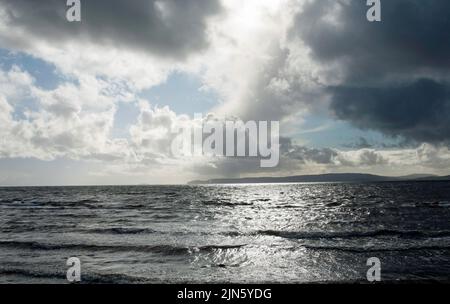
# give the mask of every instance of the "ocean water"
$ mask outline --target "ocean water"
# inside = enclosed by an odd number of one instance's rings
[[[83,283],[252,283],[365,282],[367,269],[366,260],[372,256],[381,260],[381,277],[383,281],[450,281],[450,182],[398,182],[392,183],[335,184],[225,185],[197,186],[147,186],[0,188],[0,283],[65,283],[68,257],[78,257],[81,261],[81,278]]]

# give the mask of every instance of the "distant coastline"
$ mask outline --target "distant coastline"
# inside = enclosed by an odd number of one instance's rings
[[[210,179],[208,180],[195,180],[188,183],[190,185],[215,184],[233,184],[276,183],[304,183],[337,182],[378,182],[401,181],[450,181],[450,176],[440,176],[428,174],[416,174],[396,177],[384,176],[370,174],[348,173],[338,173],[336,174],[303,175],[296,176],[274,177],[259,177],[237,178]]]

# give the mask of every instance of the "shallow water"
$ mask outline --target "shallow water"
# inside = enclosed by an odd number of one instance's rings
[[[448,281],[450,276],[450,182],[400,182],[396,183],[244,185],[183,186],[52,187],[46,188],[0,188],[0,283],[65,283],[66,261],[69,257],[79,257],[82,264],[82,283],[123,283],[278,282],[293,283],[365,281],[367,268],[366,262],[369,257],[378,257],[382,263],[382,280],[389,281],[431,280]]]

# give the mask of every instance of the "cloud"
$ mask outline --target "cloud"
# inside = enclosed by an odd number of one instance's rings
[[[259,158],[241,158],[235,157],[219,158],[215,158],[190,166],[190,169],[208,178],[212,178],[224,176],[230,178],[236,177],[257,176],[271,176],[298,175],[300,171],[303,174],[311,174],[335,172],[370,172],[375,169],[384,168],[389,165],[394,164],[401,167],[405,164],[391,151],[388,152],[383,150],[366,149],[341,150],[334,148],[315,148],[299,145],[292,142],[290,138],[283,137],[279,139],[281,144],[279,165],[275,168],[260,168]]]
[[[382,23],[369,23],[365,18],[366,7],[365,1],[347,0],[345,1],[310,1],[297,17],[290,33],[291,39],[300,39],[310,48],[312,58],[320,64],[328,66],[328,77],[324,77],[323,88],[330,96],[330,109],[338,119],[345,120],[360,128],[380,131],[390,136],[399,137],[420,142],[442,143],[450,140],[450,122],[447,118],[450,113],[450,83],[448,78],[450,66],[450,38],[449,34],[450,26],[446,12],[450,11],[450,2],[441,0],[423,1],[396,0],[383,2],[382,15]]]
[[[29,37],[35,37],[55,45],[63,45],[68,41],[76,41],[80,44],[94,44],[106,47],[135,49],[142,52],[147,52],[164,57],[185,57],[204,48],[209,44],[206,31],[206,19],[221,12],[220,2],[216,0],[134,0],[130,1],[112,0],[96,0],[82,1],[82,23],[70,23],[66,21],[67,1],[53,0],[34,1],[30,0],[1,0],[0,5],[5,24],[13,30]],[[15,41],[14,37],[10,37],[10,43],[23,44],[32,43],[32,41]]]
[[[347,120],[362,129],[375,129],[391,136],[400,136],[420,142],[448,142],[450,138],[450,96],[450,86],[427,79],[423,79],[402,86],[362,87],[348,87],[342,86],[329,88],[332,98],[331,108],[339,119]]]
[[[134,0],[130,1],[110,0],[82,1],[82,22],[69,23],[66,19],[66,1],[54,0],[33,1],[29,0],[0,0],[0,35],[1,47],[16,52],[22,52],[55,65],[58,74],[75,79],[82,77],[96,77],[128,88],[136,93],[145,89],[164,83],[172,72],[177,71],[188,70],[192,73],[198,73],[202,60],[198,58],[210,48],[210,26],[213,19],[223,14],[223,9],[219,0],[206,1],[180,0]]]
[[[137,103],[139,114],[137,120],[129,129],[129,138],[115,138],[111,135],[117,103],[115,97],[123,95],[112,94],[108,83],[91,79],[76,83],[64,82],[52,90],[44,90],[35,86],[33,77],[15,66],[7,71],[0,71],[0,122],[3,127],[0,131],[0,154],[2,158],[30,157],[45,160],[63,158],[104,163],[105,167],[98,174],[121,176],[144,176],[150,172],[174,172],[178,170],[184,171],[183,175],[193,179],[196,175],[211,177],[233,177],[255,175],[293,175],[301,173],[366,171],[384,174],[392,169],[395,176],[398,172],[411,173],[415,170],[441,172],[449,163],[450,158],[448,148],[426,144],[414,149],[394,149],[353,148],[349,150],[341,150],[334,148],[315,148],[295,144],[290,138],[282,137],[280,141],[281,146],[280,165],[275,168],[260,168],[260,158],[212,157],[176,158],[171,153],[171,144],[176,134],[171,132],[175,126],[198,126],[205,120],[218,118],[213,115],[206,116],[200,122],[185,115],[178,115],[166,107],[153,106],[147,101],[141,100]],[[25,107],[22,114],[16,111],[24,102],[23,96],[35,103]]]
[[[130,142],[137,155],[138,160],[145,163],[149,163],[158,159],[162,161],[173,158],[171,148],[172,142],[177,135],[174,131],[177,126],[181,126],[188,127],[196,123],[186,115],[178,115],[172,111],[168,106],[162,107],[152,106],[145,100],[139,101],[139,109],[140,113],[136,123],[131,126],[129,131],[131,137]]]
[[[345,151],[340,151],[338,157],[339,164],[343,166],[350,167],[373,167],[381,165],[385,165],[389,163],[389,159],[383,156],[383,152],[381,152],[371,149],[359,149],[361,150]]]
[[[136,122],[125,132],[129,134],[129,138],[117,138],[112,135],[118,103],[131,97],[112,84],[95,78],[81,78],[74,82],[62,82],[55,89],[45,90],[36,86],[34,77],[14,65],[10,70],[4,71],[0,69],[0,135],[0,158],[32,158],[49,161],[61,158],[104,163],[124,169],[139,172],[171,164],[170,162],[176,163],[171,155],[171,143],[176,134],[171,132],[175,125],[192,125],[196,122],[185,115],[177,115],[167,107],[151,106],[147,100],[138,100],[139,115]]]
[[[450,37],[446,34],[450,28],[446,12],[450,9],[450,2],[443,0],[433,0],[424,2],[420,0],[404,0],[384,1],[382,8],[382,22],[376,23],[371,23],[366,20],[367,7],[365,1],[353,0],[336,1],[326,0],[309,2],[301,13],[297,15],[295,24],[291,31],[291,35],[301,38],[310,48],[315,59],[325,63],[339,62],[346,80],[356,83],[361,83],[383,79],[388,79],[393,76],[404,77],[409,73],[430,72],[445,75],[447,70],[450,66],[450,59],[448,55],[450,51]]]
[[[308,49],[301,43],[293,42],[288,39],[287,34],[292,25],[293,19],[296,14],[301,8],[302,1],[279,1],[275,6],[269,6],[270,1],[236,1],[228,8],[230,17],[221,24],[215,26],[214,45],[224,47],[216,52],[222,60],[212,60],[206,73],[205,82],[223,95],[224,104],[215,109],[218,113],[238,116],[245,120],[286,120],[295,115],[304,114],[321,107],[323,99],[317,79],[320,78],[321,67],[308,57]],[[246,10],[247,6],[251,6],[252,16],[257,16],[253,22],[246,22],[246,15],[239,13]],[[227,30],[238,27],[240,30]]]
[[[136,92],[163,83],[171,72],[182,71],[194,74],[201,78],[206,88],[217,92],[224,104],[213,110],[222,115],[233,115],[245,119],[282,119],[298,112],[307,112],[308,106],[318,102],[321,97],[317,90],[314,70],[317,66],[305,55],[306,49],[295,44],[286,45],[285,37],[294,15],[299,9],[298,1],[284,0],[278,2],[251,0],[245,2],[236,0],[222,1],[175,1],[135,0],[127,3],[118,0],[108,1],[95,0],[83,2],[83,20],[80,24],[66,22],[65,17],[65,1],[49,0],[39,3],[29,0],[0,0],[0,38],[7,48],[22,51],[52,63],[65,75],[76,78],[83,77],[100,77],[108,81],[122,84]]]
[[[189,0],[145,1],[95,0],[83,1],[83,23],[68,23],[65,19],[65,1],[0,0],[0,38],[3,48],[28,54],[55,65],[57,74],[61,76],[55,88],[47,90],[38,87],[30,73],[16,67],[0,71],[0,157],[31,157],[48,160],[62,157],[106,163],[105,174],[142,174],[187,171],[220,177],[253,174],[271,174],[276,175],[325,172],[360,171],[401,173],[429,168],[440,173],[447,163],[450,128],[449,25],[447,14],[450,4],[444,0],[383,0],[382,23],[367,23],[365,1],[349,0],[285,0],[275,1],[251,0],[201,1]],[[358,128],[379,131],[409,145],[390,146],[364,141],[339,149],[332,147],[310,147],[282,137],[282,153],[278,169],[262,170],[258,159],[227,158],[204,158],[174,161],[169,152],[173,135],[168,131],[176,124],[191,125],[200,123],[167,107],[157,107],[139,97],[142,90],[164,83],[173,71],[183,71],[201,79],[203,88],[218,93],[220,105],[211,110],[218,117],[235,117],[245,120],[282,120],[282,132],[290,124],[297,129],[308,113],[315,112],[349,122]],[[117,111],[121,102],[133,103],[140,113],[129,130],[122,132],[128,138],[116,138],[112,135]],[[302,134],[296,129],[291,134]]]
[[[0,131],[2,139],[0,143],[0,156],[9,158],[20,157],[31,157],[49,160],[64,156],[74,159],[90,158],[94,159],[102,155],[110,154],[116,157],[124,157],[128,152],[123,149],[123,142],[119,139],[110,139],[110,133],[113,125],[116,108],[114,97],[108,95],[107,84],[93,79],[83,81],[77,84],[71,83],[63,83],[53,90],[44,90],[36,86],[34,80],[28,73],[21,70],[17,67],[13,67],[8,71],[0,71],[0,105],[2,112],[0,118],[2,127]]]
[[[335,162],[335,158],[338,156],[338,152],[334,149],[326,148],[319,149],[306,147],[293,144],[291,138],[283,138],[281,142],[281,151],[282,155],[288,158],[296,160],[300,163],[303,164],[310,162],[318,164],[331,164]]]
[[[446,168],[450,167],[450,148],[443,146],[435,146],[428,144],[422,144],[417,150],[417,156],[421,164],[435,168],[439,169]]]

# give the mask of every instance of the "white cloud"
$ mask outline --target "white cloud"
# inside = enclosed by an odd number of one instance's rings
[[[0,94],[0,104],[3,111],[1,116],[2,126],[2,144],[0,150],[1,155],[8,157],[33,157],[41,159],[52,159],[64,156],[75,158],[90,157],[111,152],[118,143],[116,140],[110,139],[110,132],[113,125],[114,115],[116,110],[115,99],[104,92],[104,83],[94,81],[80,82],[80,84],[62,83],[56,89],[47,91],[35,86],[33,78],[26,72],[22,71],[16,67],[8,71],[0,71],[0,88],[4,88]],[[14,109],[21,109],[14,115]]]
[[[361,150],[347,151],[340,151],[337,158],[340,164],[344,166],[351,167],[372,167],[380,165],[384,165],[388,163],[388,159],[383,156],[383,154],[378,151],[371,149],[359,149]]]
[[[136,150],[141,161],[145,161],[148,162],[148,158],[153,159],[158,158],[163,159],[171,156],[171,143],[176,134],[173,133],[173,128],[178,124],[189,124],[190,122],[189,117],[182,115],[179,116],[166,106],[161,108],[151,106],[148,102],[141,100],[139,103],[140,112],[137,123],[130,127],[131,141]]]

